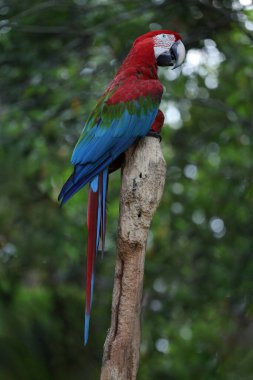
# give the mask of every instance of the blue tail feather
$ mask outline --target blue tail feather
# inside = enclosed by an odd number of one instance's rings
[[[88,341],[89,330],[90,314],[85,313],[84,332],[84,345],[86,345]]]
[[[92,219],[96,224],[96,233],[95,237],[96,241],[95,250],[93,258],[94,258],[94,263],[96,258],[100,239],[102,242],[102,251],[104,251],[104,233],[105,235],[106,205],[107,184],[108,178],[108,168],[107,168],[94,178],[92,180],[90,184],[90,192],[98,194],[97,201],[98,199],[97,210],[95,211],[95,215]],[[90,290],[90,303],[88,309],[86,308],[84,324],[84,345],[86,345],[88,340],[89,330],[90,312],[92,304],[94,287],[94,265],[93,266],[91,275]],[[94,210],[92,203],[89,204]],[[86,299],[87,301],[87,294]]]

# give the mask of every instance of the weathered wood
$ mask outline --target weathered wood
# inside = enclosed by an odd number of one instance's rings
[[[118,253],[116,263],[112,307],[111,326],[105,342],[101,376],[101,380],[132,380],[136,379],[139,361],[140,335],[140,318],[146,244],[149,230],[153,215],[159,204],[163,191],[165,181],[166,167],[158,139],[147,137],[141,140],[127,151],[122,176],[121,196],[117,248]]]

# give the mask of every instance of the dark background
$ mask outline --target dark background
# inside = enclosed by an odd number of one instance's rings
[[[252,237],[253,233],[253,156],[252,152],[253,88],[253,8],[250,0],[232,1],[140,0],[8,1],[0,0],[0,121],[1,160],[0,195],[0,380],[97,380],[99,376],[103,346],[109,324],[114,268],[120,181],[120,173],[113,174],[110,180],[108,214],[107,251],[103,260],[98,258],[89,345],[83,348],[84,281],[87,231],[85,225],[87,190],[82,190],[61,210],[56,198],[63,183],[71,172],[70,155],[88,114],[112,78],[136,37],[152,29],[169,28],[182,34],[188,53],[183,69],[161,71],[161,80],[165,86],[162,108],[166,115],[162,146],[167,163],[167,179],[163,199],[153,221],[148,241],[143,304],[142,337],[139,380],[251,380],[253,375]]]

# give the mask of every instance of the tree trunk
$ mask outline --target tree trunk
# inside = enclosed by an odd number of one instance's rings
[[[101,380],[132,380],[136,379],[139,361],[140,337],[140,318],[146,244],[152,217],[158,206],[162,195],[165,181],[166,167],[158,139],[146,136],[126,152],[125,163],[123,168],[117,248],[117,257],[114,282],[112,309],[111,326],[105,342],[101,376]]]

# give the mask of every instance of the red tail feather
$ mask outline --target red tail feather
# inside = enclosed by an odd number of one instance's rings
[[[91,301],[92,287],[92,277],[94,270],[95,259],[96,253],[97,228],[98,208],[98,198],[99,196],[98,191],[93,193],[92,188],[89,189],[88,208],[87,222],[88,230],[88,246],[87,253],[86,286],[86,314],[90,314]]]

